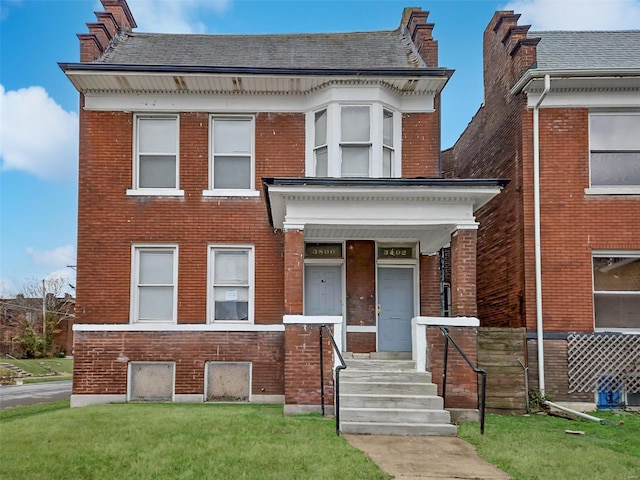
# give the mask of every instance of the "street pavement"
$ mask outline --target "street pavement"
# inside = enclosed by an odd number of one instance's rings
[[[11,407],[36,404],[58,400],[70,397],[72,389],[72,380],[66,380],[62,381],[58,381],[28,384],[24,385],[0,385],[0,410]]]

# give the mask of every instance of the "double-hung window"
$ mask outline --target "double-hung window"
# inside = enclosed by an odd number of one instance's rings
[[[623,252],[601,252],[593,254],[593,283],[595,326],[597,330],[615,329],[635,329],[640,331],[640,252]]]
[[[179,189],[179,124],[177,115],[136,115],[134,121],[134,155],[133,188],[127,192],[131,194],[164,195],[178,195],[182,193]]]
[[[177,289],[177,246],[169,245],[157,246],[133,246],[131,312],[131,323],[175,322],[177,313],[176,309]]]
[[[209,321],[238,321],[253,322],[254,256],[253,246],[211,246],[209,254]]]
[[[591,113],[589,134],[590,138],[590,182],[592,188],[606,188],[633,187],[640,188],[640,112],[609,112],[605,113]]]
[[[382,177],[391,178],[400,176],[400,167],[396,164],[400,143],[401,117],[399,113],[386,108],[381,103],[359,105],[332,103],[321,109],[308,113],[307,122],[308,139],[307,144],[308,159],[307,174],[317,177]]]
[[[209,195],[248,196],[256,195],[255,184],[254,135],[254,117],[222,117],[212,116],[210,125],[211,139],[210,180],[209,178],[210,190],[204,193]]]
[[[341,106],[341,136],[340,140],[341,174],[342,177],[370,177],[371,140],[371,131],[370,110],[370,106]]]

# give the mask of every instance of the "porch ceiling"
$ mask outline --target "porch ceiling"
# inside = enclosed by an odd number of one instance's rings
[[[474,212],[494,197],[507,182],[503,180],[394,179],[323,179],[315,178],[281,179],[264,178],[263,182],[272,224],[277,229],[303,229],[305,238],[317,240],[367,239],[397,241],[419,241],[421,253],[433,253],[448,243],[452,232],[460,228],[477,228]]]

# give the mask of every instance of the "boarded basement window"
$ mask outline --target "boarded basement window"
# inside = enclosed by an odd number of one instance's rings
[[[212,361],[206,363],[206,401],[231,402],[238,402],[249,401],[251,378],[251,362],[224,362]]]
[[[174,379],[175,362],[131,362],[129,365],[129,401],[173,401]]]

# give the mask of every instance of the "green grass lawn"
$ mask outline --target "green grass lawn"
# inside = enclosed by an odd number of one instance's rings
[[[67,358],[41,359],[28,359],[22,360],[6,358],[2,358],[1,362],[10,363],[18,367],[35,376],[45,376],[53,374],[66,375],[71,375],[73,371],[73,359]]]
[[[545,415],[513,416],[487,415],[485,435],[480,436],[478,424],[474,422],[463,423],[459,429],[459,436],[476,447],[481,457],[509,473],[517,480],[561,480],[574,479],[587,480],[591,479],[640,480],[640,414],[622,413],[597,413],[599,417],[609,419],[617,424],[600,424],[588,421],[575,421]],[[564,430],[584,431],[585,435],[569,435]]]
[[[343,438],[335,436],[334,422],[316,415],[285,417],[280,405],[176,404],[131,404],[96,406],[69,409],[67,400],[28,407],[19,407],[0,411],[0,478],[16,479],[262,479],[389,479],[387,475]]]

